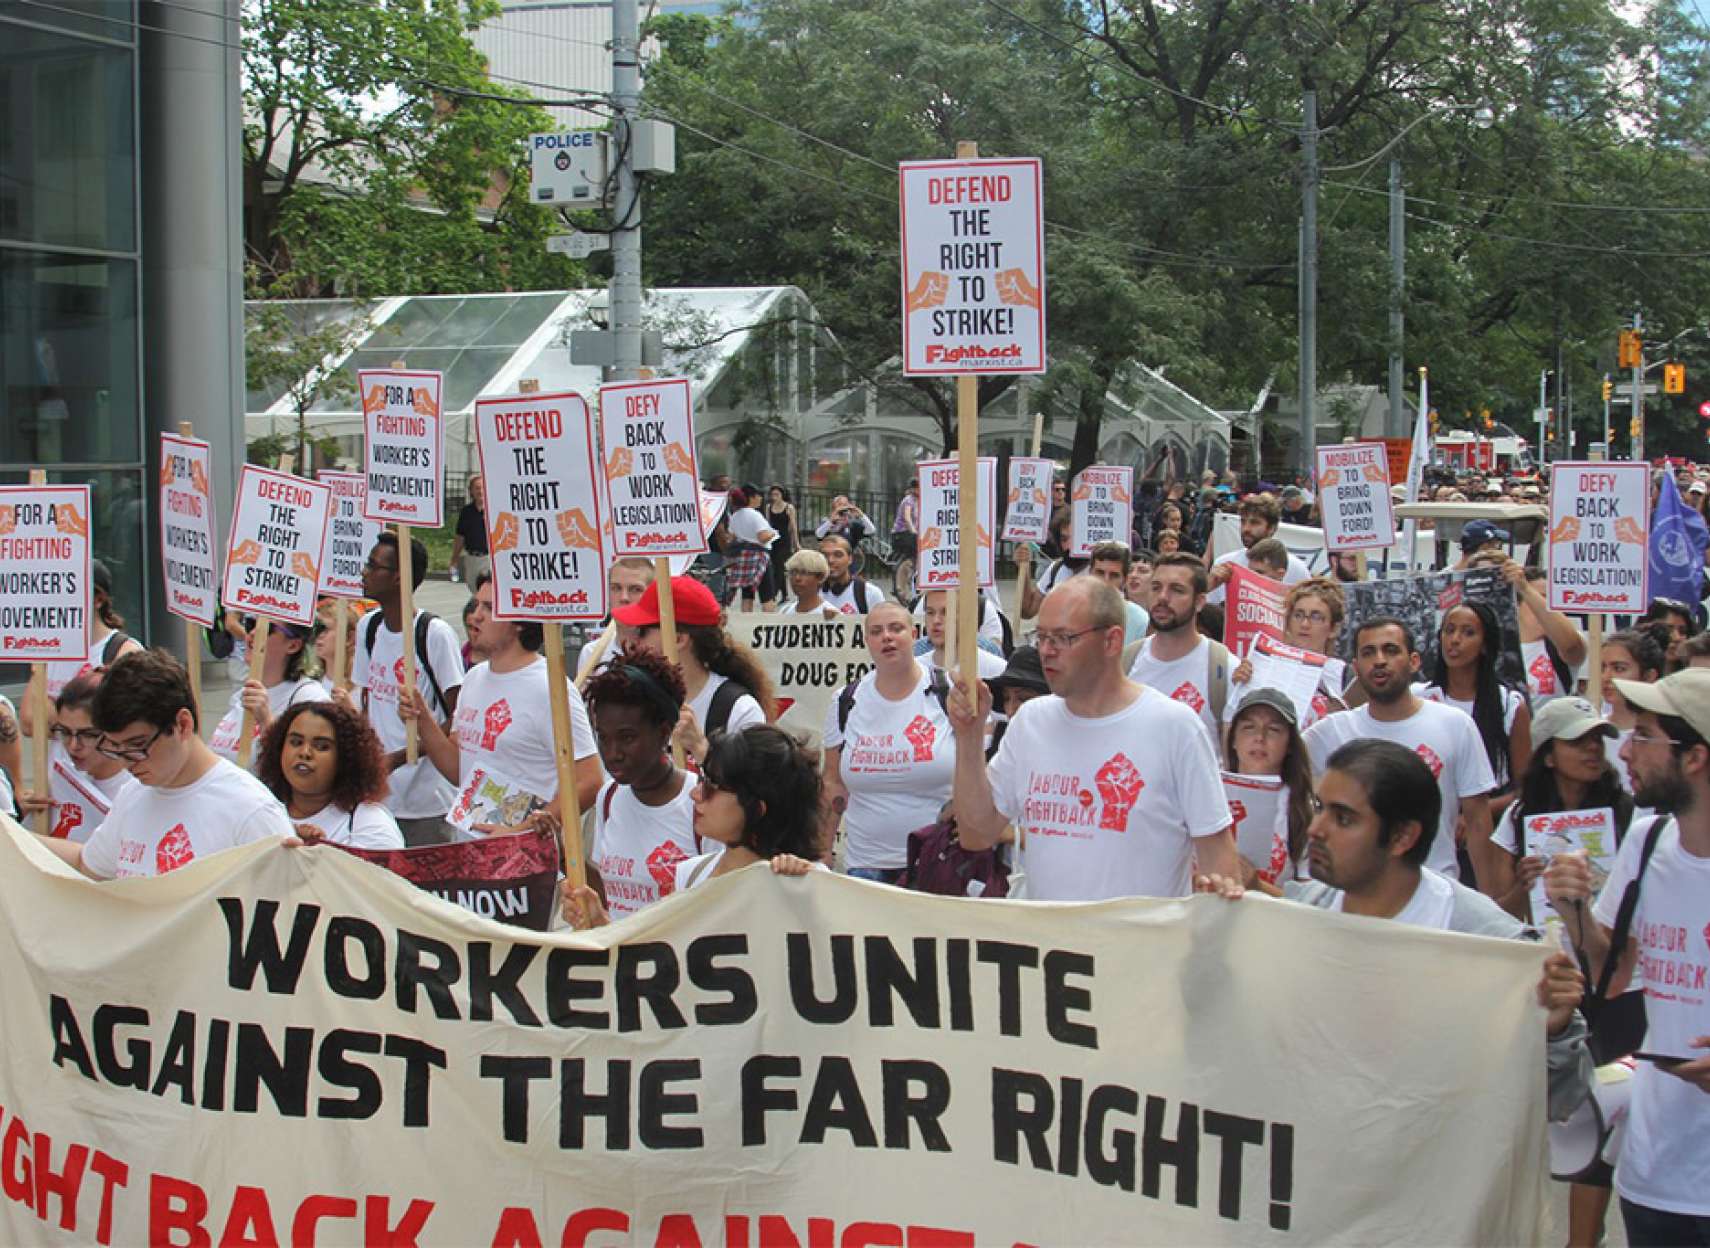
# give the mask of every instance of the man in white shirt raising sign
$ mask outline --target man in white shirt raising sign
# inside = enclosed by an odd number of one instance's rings
[[[975,703],[958,680],[947,706],[956,739],[955,811],[962,845],[976,850],[1014,839],[1014,828],[1025,828],[1024,856],[1031,899],[1098,900],[1126,896],[1184,896],[1190,891],[1192,869],[1219,872],[1238,866],[1231,821],[1214,755],[1192,712],[1156,691],[1124,678],[1121,662],[1126,615],[1122,598],[1109,584],[1080,576],[1049,592],[1042,605],[1035,639],[1051,695],[1033,699],[1019,707],[988,770],[984,757],[984,729],[992,699],[985,681],[975,683]]]

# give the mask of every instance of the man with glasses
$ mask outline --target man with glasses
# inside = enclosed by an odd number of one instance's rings
[[[104,758],[122,762],[138,783],[119,794],[102,824],[84,844],[52,836],[40,839],[62,859],[95,880],[166,874],[217,851],[294,833],[283,806],[257,779],[213,753],[202,740],[186,670],[164,651],[152,650],[124,654],[113,663],[96,689],[91,707],[93,726],[102,734],[94,746]]]
[[[455,831],[445,820],[456,796],[454,788],[424,755],[414,764],[406,763],[406,728],[400,713],[404,683],[400,546],[395,532],[381,532],[363,568],[363,594],[381,604],[358,621],[356,650],[352,665],[352,684],[363,692],[361,706],[382,744],[391,773],[387,805],[399,825],[407,846],[447,843]],[[418,609],[411,624],[416,636],[418,684],[436,721],[449,730],[465,674],[460,648],[451,625]],[[421,540],[412,540],[411,576],[417,589],[427,573],[428,552]]]
[[[103,735],[94,725],[90,714],[100,677],[92,672],[68,682],[55,700],[55,722],[50,731],[53,741],[49,757],[47,794],[22,796],[19,803],[26,813],[49,809],[50,836],[81,843],[87,841],[104,820],[119,795],[137,783],[120,760],[103,755],[98,748]]]
[[[1190,711],[1158,693],[1124,678],[1121,662],[1126,617],[1121,597],[1110,585],[1091,577],[1078,577],[1049,592],[1041,607],[1035,640],[1050,694],[1020,705],[988,769],[984,756],[984,728],[992,706],[986,681],[977,682],[971,694],[957,681],[947,705],[956,740],[955,809],[960,841],[973,850],[1016,840],[1019,832],[1030,897],[1045,900],[1097,900],[1127,896],[1184,896],[1190,891],[1192,866],[1219,873],[1238,869],[1231,820],[1213,752]]]

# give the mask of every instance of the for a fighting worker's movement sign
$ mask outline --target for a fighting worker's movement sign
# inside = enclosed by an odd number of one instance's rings
[[[959,466],[957,460],[928,460],[917,463],[921,491],[916,583],[920,591],[953,587],[959,584],[960,516]],[[977,458],[977,510],[978,586],[989,587],[995,582],[992,537],[995,527],[995,458]]]
[[[552,621],[602,618],[606,612],[606,587],[600,540],[603,513],[591,414],[585,401],[576,393],[534,394],[477,400],[476,432],[487,499],[487,519],[494,585],[494,615],[498,619]]]
[[[1012,457],[1009,462],[1007,506],[1003,524],[1002,540],[1014,542],[1041,542],[1046,541],[1051,510],[1051,495],[1055,469],[1054,462],[1048,458]]]
[[[443,522],[444,425],[441,408],[442,373],[429,371],[363,370],[357,373],[365,427],[365,474],[367,481],[363,515],[372,520],[438,528]]]
[[[0,821],[0,1154],[0,1243],[21,1244],[729,1245],[1107,1245],[1540,1244],[1548,1179],[1539,947],[1330,913],[1257,896],[1050,905],[937,898],[818,871],[782,879],[760,864],[673,894],[633,917],[589,933],[531,932],[482,918],[335,849],[259,844],[201,857],[167,876],[102,885],[83,879],[7,818]]]
[[[1132,467],[1093,465],[1086,468],[1075,478],[1070,491],[1071,525],[1069,556],[1077,558],[1087,558],[1096,546],[1108,542],[1130,543],[1132,531]]]
[[[1046,369],[1045,292],[1041,164],[1036,158],[908,162],[900,164],[904,370],[906,374],[1037,373]]]
[[[1358,443],[1349,445],[1320,446],[1316,450],[1317,479],[1326,549],[1335,552],[1363,550],[1390,546],[1397,541],[1391,505],[1388,449],[1383,443]]]
[[[1553,464],[1549,553],[1549,605],[1552,610],[1579,613],[1642,613],[1648,606],[1649,464],[1626,462],[1560,462]]]
[[[222,596],[228,610],[304,626],[313,624],[322,554],[331,505],[331,490],[321,483],[251,465],[242,466],[232,520]]]
[[[318,480],[331,490],[331,512],[322,553],[320,593],[331,597],[363,598],[362,578],[363,566],[383,527],[379,523],[365,519],[363,514],[366,480],[362,473],[322,470],[317,475]]]
[[[698,554],[708,549],[699,513],[699,478],[694,442],[690,383],[685,379],[610,384],[600,390],[600,416],[605,480],[609,494],[612,541],[611,557]]]
[[[0,661],[82,660],[88,657],[91,595],[90,578],[90,491],[88,485],[0,486]]]
[[[160,533],[166,606],[171,613],[192,622],[211,627],[215,618],[218,598],[210,475],[210,448],[208,442],[161,432]]]

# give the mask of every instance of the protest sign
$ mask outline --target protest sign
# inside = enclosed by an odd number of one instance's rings
[[[1288,789],[1281,777],[1238,774],[1225,771],[1222,775],[1225,797],[1229,807],[1238,851],[1254,868],[1266,883],[1277,884],[1289,876],[1288,817]]]
[[[1548,607],[1559,612],[1639,614],[1648,607],[1648,539],[1650,468],[1646,463],[1616,462],[1562,462],[1554,463],[1550,504],[1549,579]]]
[[[1040,373],[1046,368],[1045,293],[1041,164],[1036,158],[904,162],[899,166],[902,246],[901,284],[903,308],[904,372],[908,374]]]
[[[346,599],[363,597],[362,576],[364,563],[377,540],[383,526],[364,517],[365,478],[362,473],[322,470],[316,478],[331,491],[331,511],[321,558],[321,594]]]
[[[593,933],[534,933],[488,921],[339,851],[258,844],[200,858],[168,876],[96,886],[6,820],[0,833],[0,1139],[38,1181],[7,1181],[0,1199],[0,1242],[214,1242],[527,1243],[1102,1244],[1541,1243],[1548,1182],[1535,944],[1465,937],[1255,899],[1121,900],[1092,906],[950,901],[819,872],[787,880],[760,866],[716,878]],[[1333,1037],[1334,1062],[1319,1043],[1278,1043],[1278,1037]]]
[[[1232,720],[1246,690],[1272,688],[1284,693],[1295,707],[1298,725],[1304,730],[1321,712],[1318,704],[1321,686],[1327,685],[1340,694],[1343,669],[1342,661],[1296,647],[1268,634],[1259,634],[1247,656],[1252,668],[1250,678],[1226,701],[1225,720]]]
[[[1397,541],[1391,504],[1388,451],[1383,443],[1358,443],[1350,445],[1321,446],[1316,449],[1317,482],[1326,548],[1333,552],[1365,550],[1391,546]]]
[[[537,794],[526,789],[519,783],[487,767],[475,766],[454,801],[445,821],[460,833],[479,836],[478,825],[513,828],[549,804],[552,794]]]
[[[364,418],[366,491],[363,504],[365,518],[411,526],[439,527],[443,522],[444,423],[441,410],[442,375],[438,372],[388,370],[359,370],[358,383]]]
[[[1526,689],[1524,665],[1521,658],[1518,619],[1514,592],[1498,568],[1479,567],[1457,572],[1442,572],[1341,585],[1346,610],[1336,649],[1338,653],[1353,656],[1356,631],[1368,619],[1391,615],[1409,623],[1423,664],[1430,665],[1437,651],[1437,634],[1443,614],[1462,602],[1481,602],[1492,608],[1502,634],[1497,660],[1497,673],[1502,682],[1518,689]]]
[[[1291,555],[1299,559],[1314,576],[1329,575],[1323,530],[1317,527],[1281,523],[1273,535],[1285,545]],[[1219,513],[1214,519],[1212,545],[1216,556],[1244,549],[1240,536],[1240,517],[1232,513]],[[1415,534],[1414,547],[1417,566],[1428,568],[1435,564],[1435,536],[1433,531],[1427,530]],[[1399,561],[1404,557],[1398,552],[1395,557]]]
[[[211,628],[218,606],[210,473],[210,450],[208,442],[162,432],[159,512],[162,565],[167,610],[188,621]]]
[[[533,394],[477,400],[475,417],[478,449],[488,502],[489,547],[492,555],[495,619],[553,621],[602,618],[606,612],[606,586],[600,539],[603,509],[596,471],[592,421],[585,401],[575,393]]]
[[[1258,636],[1265,635],[1279,639],[1283,636],[1286,622],[1284,605],[1288,591],[1285,584],[1231,563],[1227,589],[1224,642],[1232,654],[1245,657]]]
[[[92,777],[78,769],[62,751],[56,747],[49,766],[49,796],[53,806],[49,835],[79,843],[87,841],[91,833],[105,818],[111,808],[111,802]]]
[[[686,378],[610,384],[600,390],[600,422],[604,475],[610,503],[612,557],[698,554],[708,549],[700,514],[700,491],[693,430],[690,385]]]
[[[0,660],[38,663],[53,660],[85,660],[89,653],[90,603],[90,491],[87,485],[44,485],[0,486]]]
[[[557,911],[559,854],[557,839],[549,829],[485,837],[472,841],[390,850],[377,850],[338,846],[342,851],[385,869],[433,895],[479,916],[535,931],[548,931]]]
[[[739,612],[729,617],[726,630],[734,639],[752,649],[772,683],[779,711],[778,726],[808,741],[817,749],[827,710],[841,688],[862,678],[873,666],[864,640],[865,615],[842,615],[830,620]]]
[[[252,465],[245,465],[240,475],[230,530],[223,596],[229,609],[282,622],[307,626],[313,624],[321,556],[330,510],[331,491],[326,485]]]
[[[922,592],[959,585],[961,503],[959,486],[960,468],[957,460],[925,460],[916,465],[921,486],[916,584]],[[995,457],[980,457],[977,461],[978,514],[977,537],[978,560],[977,585],[983,588],[993,586],[995,574],[992,537],[996,529],[995,488]]]
[[[1598,896],[1607,880],[1616,855],[1617,843],[1614,811],[1610,807],[1532,815],[1523,819],[1523,840],[1516,848],[1517,857],[1537,856],[1547,863],[1557,854],[1585,852],[1591,871],[1591,896]],[[1541,923],[1558,912],[1548,899],[1541,874],[1533,883],[1531,891],[1532,918],[1535,923]]]
[[[1086,468],[1076,477],[1070,491],[1071,525],[1069,556],[1080,558],[1088,557],[1095,546],[1107,542],[1118,542],[1128,546],[1132,541],[1132,468],[1094,465]]]
[[[1009,460],[1008,504],[1003,523],[1001,540],[1013,542],[1044,542],[1048,536],[1048,527],[1051,511],[1051,493],[1055,472],[1055,463],[1047,458],[1016,456]]]

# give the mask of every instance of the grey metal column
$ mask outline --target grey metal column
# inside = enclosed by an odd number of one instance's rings
[[[144,371],[150,472],[144,486],[150,503],[148,587],[156,644],[182,645],[182,624],[165,610],[157,544],[158,433],[189,420],[212,447],[214,511],[219,541],[223,544],[237,473],[245,454],[242,268],[240,34],[238,0],[141,0],[139,60],[139,124],[144,330]]]
[[[1390,348],[1389,364],[1387,437],[1407,437],[1410,431],[1405,420],[1403,386],[1405,313],[1405,201],[1400,158],[1392,158],[1389,171],[1389,247],[1391,263],[1391,281],[1389,319]]]

